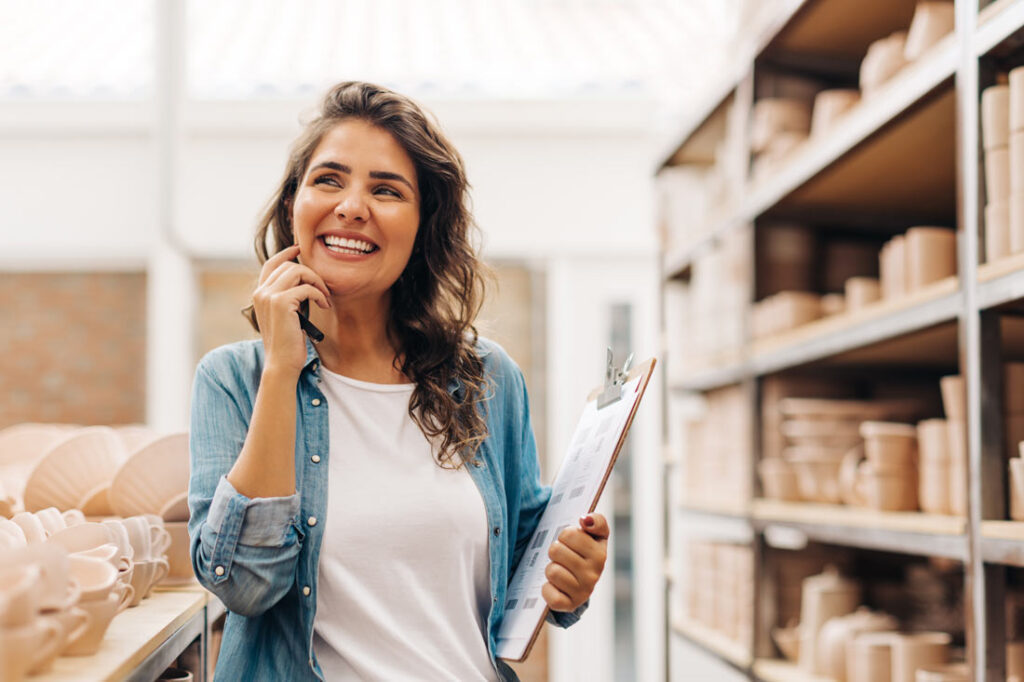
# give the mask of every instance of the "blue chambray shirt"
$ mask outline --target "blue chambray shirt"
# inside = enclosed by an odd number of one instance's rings
[[[307,359],[297,384],[295,462],[297,493],[287,497],[250,499],[237,492],[225,478],[243,448],[265,359],[262,340],[229,344],[208,353],[199,363],[193,384],[190,439],[191,471],[189,490],[191,557],[197,580],[223,602],[228,609],[215,680],[315,680],[324,678],[312,650],[318,564],[322,535],[327,507],[329,444],[327,402],[318,385],[319,356],[307,339]],[[489,434],[477,454],[478,465],[467,467],[482,496],[488,521],[492,606],[488,622],[488,649],[500,680],[517,680],[511,668],[493,655],[503,615],[507,585],[552,493],[541,481],[524,380],[520,369],[498,344],[481,338],[476,347],[493,387],[487,398],[486,418]],[[550,612],[548,621],[565,628],[574,624],[586,608],[586,603],[572,613]],[[449,389],[455,394],[461,389],[454,383]]]

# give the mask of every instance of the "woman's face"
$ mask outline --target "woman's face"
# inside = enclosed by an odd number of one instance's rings
[[[339,123],[326,134],[314,151],[296,194],[292,217],[294,237],[300,248],[300,261],[318,273],[336,297],[379,296],[388,291],[404,270],[411,254],[420,219],[420,201],[415,167],[409,155],[389,132],[360,120],[353,119]]]

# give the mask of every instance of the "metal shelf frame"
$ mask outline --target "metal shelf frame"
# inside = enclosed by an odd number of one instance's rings
[[[845,158],[898,122],[910,119],[922,104],[940,93],[952,92],[955,98],[956,218],[959,231],[957,284],[952,290],[841,328],[822,329],[822,333],[794,337],[794,342],[771,346],[748,343],[739,360],[732,365],[697,371],[667,387],[666,401],[678,391],[702,392],[728,385],[748,386],[757,416],[757,377],[828,360],[942,325],[956,325],[958,365],[967,385],[968,513],[961,532],[935,532],[886,526],[873,527],[832,519],[784,518],[759,514],[756,503],[742,521],[752,525],[756,569],[763,565],[767,537],[780,528],[813,541],[889,552],[951,558],[964,563],[967,654],[975,681],[1005,680],[1005,574],[1008,567],[1024,567],[1024,522],[1018,533],[993,534],[990,520],[1006,519],[1006,479],[1002,427],[1002,343],[999,320],[1009,307],[1024,311],[1024,256],[1014,256],[1004,262],[982,265],[981,233],[984,202],[981,177],[980,90],[991,81],[993,64],[1019,63],[1024,51],[1024,0],[997,0],[978,10],[979,0],[955,0],[957,30],[924,58],[895,77],[888,88],[856,110],[826,140],[817,140],[794,152],[787,165],[765,181],[740,193],[746,199],[732,208],[734,219],[721,222],[720,231],[733,222],[750,224],[783,210],[803,188],[842,164]],[[791,23],[828,3],[841,3],[846,0],[793,0],[782,7],[768,34],[753,37],[754,51],[737,51],[737,65],[718,97],[687,123],[672,149],[677,151],[743,79],[753,73],[757,58]],[[757,680],[759,663],[770,650],[760,612],[763,588],[759,579],[755,585],[753,665],[739,670]],[[683,276],[697,254],[718,235],[716,230],[685,254],[677,253],[663,265],[666,279]],[[715,511],[686,510],[683,523]],[[761,451],[756,429],[751,453]]]

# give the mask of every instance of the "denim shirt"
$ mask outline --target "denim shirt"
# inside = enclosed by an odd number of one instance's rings
[[[263,343],[257,339],[224,346],[208,353],[197,366],[192,393],[190,441],[191,476],[189,490],[191,557],[197,580],[224,603],[228,611],[216,673],[216,680],[315,680],[324,678],[312,648],[319,552],[327,507],[329,444],[327,403],[319,387],[319,357],[307,339],[307,358],[296,389],[295,494],[287,497],[251,499],[237,492],[226,478],[242,449],[249,426],[264,363]],[[481,494],[487,515],[492,605],[487,625],[488,650],[500,680],[517,680],[510,667],[494,655],[496,639],[502,620],[508,584],[552,492],[540,483],[538,459],[522,372],[498,344],[480,338],[476,348],[492,385],[485,400],[488,435],[468,469]],[[587,606],[586,602],[574,612],[549,612],[548,621],[564,628],[574,624]],[[455,382],[448,388],[457,398],[461,387]]]

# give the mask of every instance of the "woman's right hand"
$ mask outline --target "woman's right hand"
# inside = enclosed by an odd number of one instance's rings
[[[306,361],[306,343],[297,314],[303,301],[307,299],[314,301],[322,308],[330,309],[330,292],[322,278],[307,266],[291,261],[299,255],[299,245],[292,245],[268,258],[261,269],[258,286],[253,294],[253,305],[263,342],[266,356],[265,369],[274,368],[299,375]]]

